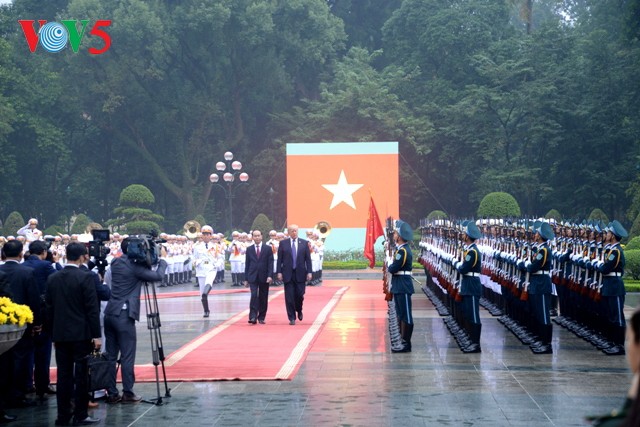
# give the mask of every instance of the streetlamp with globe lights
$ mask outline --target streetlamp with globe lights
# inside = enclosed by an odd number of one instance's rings
[[[222,161],[217,162],[215,166],[218,173],[212,173],[209,178],[212,183],[218,187],[222,188],[228,201],[230,232],[233,228],[232,199],[235,197],[234,192],[234,184],[236,188],[245,183],[249,180],[249,175],[245,172],[241,172],[242,166],[241,162],[237,161],[233,161],[233,153],[229,151],[224,153],[224,162]],[[240,182],[236,181],[236,174],[238,177]]]

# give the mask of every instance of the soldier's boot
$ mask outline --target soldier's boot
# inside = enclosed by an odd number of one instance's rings
[[[531,351],[535,354],[551,354],[552,352],[551,342],[552,336],[552,325],[551,324],[547,325],[539,325],[540,331],[541,345],[534,347],[532,344]]]
[[[160,285],[160,287],[166,287],[167,285],[167,278],[168,278],[166,274],[163,277],[162,281]]]
[[[613,336],[613,340],[614,346],[604,349],[603,348],[603,352],[608,355],[624,355],[625,353],[624,343],[625,339],[626,328],[623,326],[614,325],[612,328]]]
[[[221,272],[217,270],[216,275],[214,279],[214,282],[212,283],[217,284],[221,282],[220,279]]]
[[[244,286],[245,278],[245,273],[240,273],[240,277],[239,286]]]
[[[201,300],[203,308],[204,313],[203,317],[206,318],[208,318],[210,314],[208,301],[208,297],[207,293],[205,293],[201,295]]]
[[[224,284],[225,280],[225,272],[224,267],[221,271],[221,282],[223,282]]]
[[[236,286],[236,273],[233,273],[232,271],[231,276],[232,282],[232,286]]]
[[[470,336],[471,344],[463,349],[461,350],[465,353],[480,353],[481,351],[480,342],[480,338],[482,326],[481,324],[472,324],[471,329]]]
[[[392,353],[402,353],[411,352],[411,338],[413,330],[413,324],[410,325],[403,321],[400,324],[400,332],[402,339],[402,345],[398,347],[392,347]]]
[[[321,283],[323,279],[322,278],[322,270],[319,270],[318,278],[318,282]]]
[[[175,283],[175,275],[174,273],[170,273],[169,275],[168,286],[173,286]]]
[[[184,277],[184,273],[183,271],[178,273],[178,284],[183,284],[185,282]]]

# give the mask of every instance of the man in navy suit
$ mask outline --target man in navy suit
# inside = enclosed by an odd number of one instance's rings
[[[278,249],[277,276],[278,280],[283,281],[285,290],[285,302],[290,325],[295,325],[296,313],[299,321],[303,321],[303,316],[302,309],[305,291],[305,286],[306,282],[311,280],[312,276],[312,266],[308,241],[303,239],[298,238],[298,225],[289,225],[288,230],[290,238],[281,241]]]
[[[0,266],[0,270],[7,275],[13,302],[29,306],[33,313],[34,321],[27,329],[17,344],[10,351],[13,361],[13,377],[11,383],[10,401],[9,405],[18,407],[31,406],[35,403],[26,399],[26,386],[29,376],[29,359],[33,351],[33,335],[42,332],[42,301],[34,274],[34,270],[21,264],[23,249],[23,244],[18,239],[9,241],[3,246],[2,250],[6,258],[5,264]]]
[[[249,247],[246,252],[245,271],[245,286],[249,286],[251,291],[250,308],[248,323],[255,324],[257,320],[260,324],[264,324],[268,306],[268,299],[269,287],[273,279],[273,252],[271,246],[268,246],[262,242],[262,235],[260,230],[254,230],[252,234],[254,245]]]
[[[32,388],[34,379],[36,393],[42,400],[46,394],[56,394],[50,384],[50,365],[52,349],[52,342],[49,329],[45,327],[40,334],[35,334],[33,338],[34,342],[34,352],[29,364],[29,374],[27,386]],[[46,261],[48,250],[47,245],[44,241],[36,240],[31,243],[29,247],[29,256],[22,265],[33,268],[35,277],[38,287],[38,291],[43,299],[46,289],[46,283],[49,276],[56,272],[52,262]],[[44,303],[41,308],[44,310]]]

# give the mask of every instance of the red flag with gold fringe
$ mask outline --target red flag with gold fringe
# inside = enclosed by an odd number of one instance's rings
[[[370,203],[366,228],[366,234],[364,250],[364,255],[369,261],[369,267],[372,268],[375,266],[375,256],[374,245],[378,237],[383,236],[384,232],[372,197],[370,197]]]

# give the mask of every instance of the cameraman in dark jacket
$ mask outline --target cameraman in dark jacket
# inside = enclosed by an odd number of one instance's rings
[[[127,254],[132,238],[130,237],[123,240],[121,247],[122,251],[126,256],[116,258],[112,261],[109,272],[111,285],[111,297],[105,309],[104,326],[105,331],[106,349],[109,359],[115,362],[120,354],[121,371],[123,387],[123,395],[119,395],[116,385],[116,375],[114,362],[111,383],[108,389],[107,403],[135,403],[143,399],[132,391],[135,380],[134,370],[136,347],[137,342],[136,335],[135,322],[140,320],[140,299],[141,287],[144,282],[161,282],[165,273],[167,262],[162,258],[158,263],[157,269],[154,271],[141,264],[134,263]],[[166,256],[166,250],[162,248],[161,257]]]

